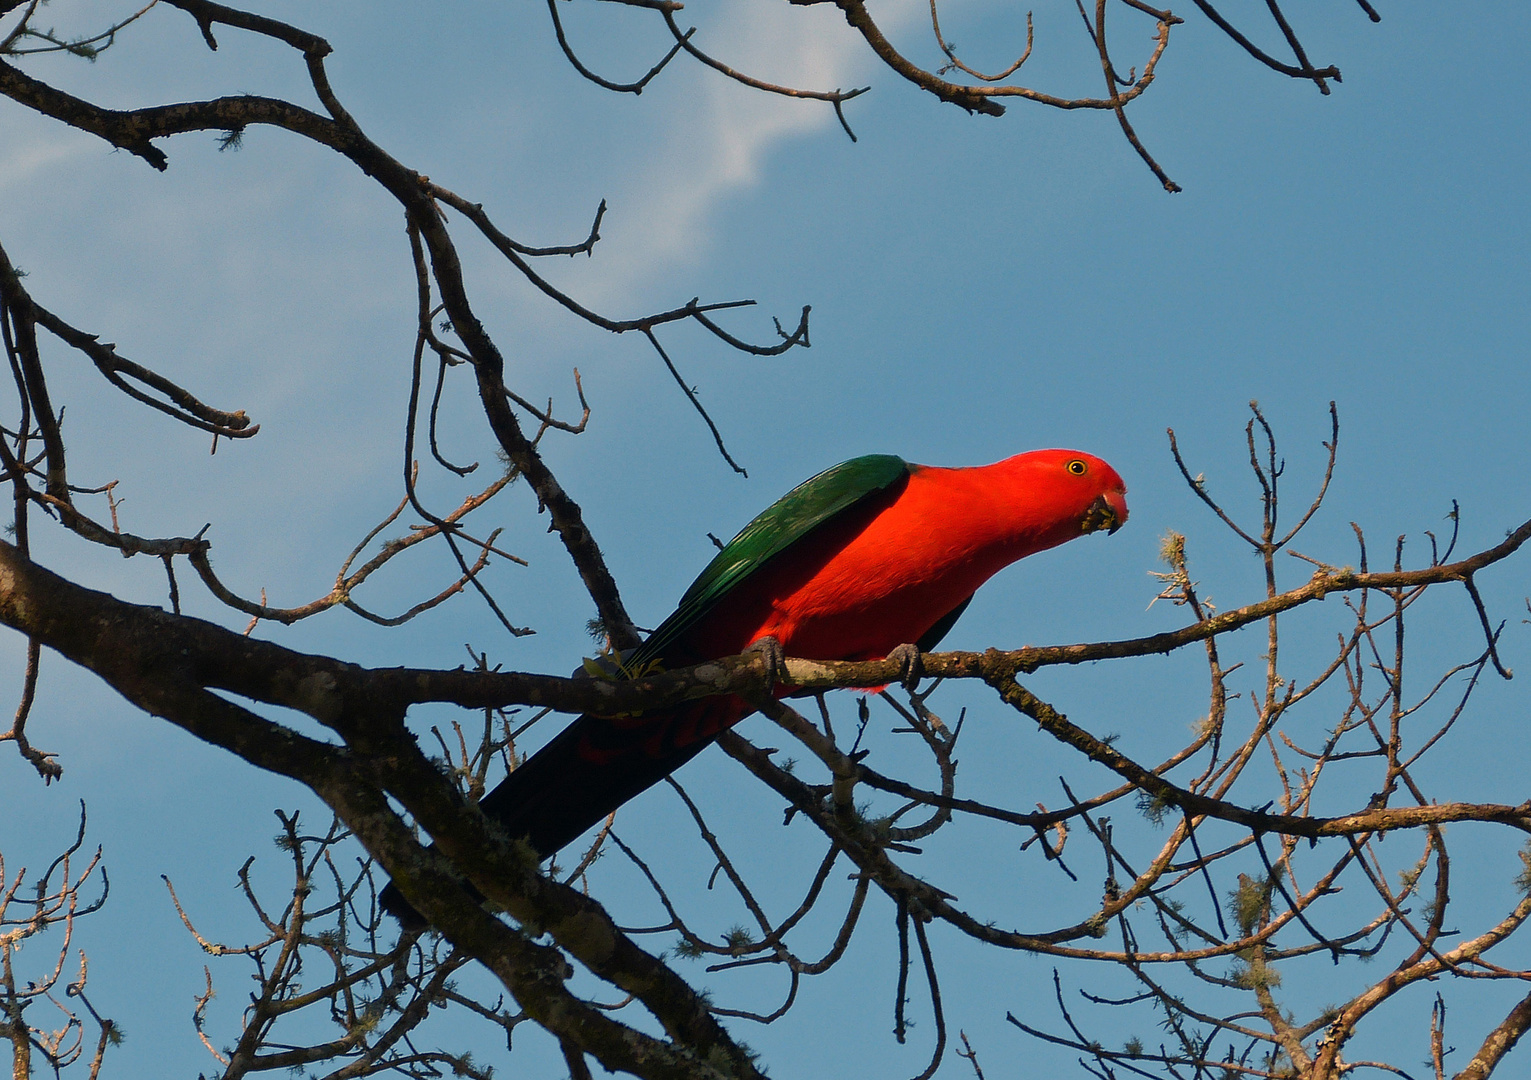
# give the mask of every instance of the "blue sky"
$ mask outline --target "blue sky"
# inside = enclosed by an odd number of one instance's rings
[[[1342,416],[1341,463],[1327,508],[1299,549],[1337,564],[1353,560],[1352,520],[1385,551],[1396,534],[1438,530],[1456,498],[1467,548],[1486,547],[1531,514],[1526,448],[1530,146],[1522,102],[1507,86],[1531,19],[1521,7],[1463,3],[1448,13],[1415,2],[1382,5],[1380,26],[1344,6],[1294,12],[1314,60],[1345,72],[1331,97],[1258,67],[1199,18],[1177,29],[1156,83],[1131,112],[1140,136],[1185,192],[1163,193],[1108,117],[1014,105],[1005,118],[970,117],[896,82],[828,11],[777,4],[687,6],[704,48],[763,78],[874,90],[847,106],[853,145],[821,104],[767,98],[680,62],[639,98],[613,96],[581,80],[559,56],[540,5],[274,4],[270,8],[331,40],[330,79],[360,123],[399,159],[486,208],[506,231],[531,244],[582,239],[600,198],[611,205],[596,255],[546,267],[559,285],[622,317],[702,298],[759,300],[726,325],[758,341],[812,303],[812,349],[769,360],[732,355],[699,331],[675,327],[663,339],[750,477],[734,476],[646,343],[574,324],[456,225],[478,310],[508,356],[513,387],[570,413],[577,366],[594,412],[588,433],[546,441],[547,458],[584,509],[639,622],[655,625],[712,552],[706,532],[728,535],[795,482],[845,457],[879,450],[934,464],[981,464],[1036,446],[1076,446],[1111,460],[1130,485],[1131,526],[1024,563],[992,583],[949,640],[961,649],[1129,635],[1175,625],[1179,612],[1149,603],[1160,536],[1186,531],[1199,575],[1222,608],[1259,595],[1258,565],[1221,536],[1175,474],[1163,430],[1175,428],[1192,469],[1254,514],[1242,443],[1247,401],[1258,399],[1284,443],[1294,494],[1316,482],[1331,399]],[[40,302],[219,405],[248,409],[263,433],[208,457],[204,438],[114,398],[77,356],[53,354],[54,395],[67,403],[75,483],[122,482],[124,527],[147,535],[188,534],[213,521],[214,561],[233,588],[294,604],[324,592],[349,546],[396,503],[414,299],[401,215],[351,167],[276,131],[250,130],[240,151],[219,152],[211,135],[170,140],[168,173],[9,106],[0,110],[0,234]],[[65,780],[45,790],[13,754],[0,754],[0,837],[10,865],[41,861],[72,833],[75,804],[85,797],[113,876],[113,903],[83,931],[100,1007],[127,1027],[119,1075],[189,1074],[208,1065],[187,1021],[202,962],[163,898],[161,872],[232,937],[250,931],[231,888],[247,853],[280,874],[269,810],[314,802],[140,714],[49,656],[32,739],[62,756]],[[498,567],[493,582],[512,619],[539,632],[513,642],[468,598],[386,634],[341,612],[263,635],[369,664],[458,665],[467,641],[509,667],[561,673],[577,664],[590,605],[522,490],[490,514],[531,568]],[[46,56],[26,70],[115,107],[249,91],[309,100],[295,55],[224,29],[210,54],[187,16],[155,9],[93,65]],[[818,1026],[876,1074],[919,1071],[928,1047],[889,1041],[891,912],[876,914],[845,968],[809,990],[800,1017],[741,1033],[783,1075],[826,1073]],[[1071,715],[1149,756],[1204,711],[1191,668],[1157,660],[1039,679]],[[1005,1008],[1050,1017],[1048,963],[981,956],[948,941],[951,1024],[973,1034],[989,1076],[1032,1075],[1014,1063],[1035,1050],[1002,1022]],[[641,13],[576,0],[565,9],[584,56],[614,78],[637,76],[664,47]],[[109,555],[53,530],[34,540],[40,561],[128,599],[164,603],[161,565]],[[1097,94],[1100,75],[1070,4],[1037,11],[1032,80],[1065,93]],[[668,795],[657,792],[625,815],[620,828],[698,890],[709,868]],[[946,34],[981,66],[1003,66],[1025,34],[1013,11],[975,0],[942,11]],[[780,817],[718,754],[690,766],[685,780],[741,837]],[[1521,751],[1443,765],[1441,797],[1518,798]],[[1460,749],[1523,746],[1520,682],[1493,687]],[[1525,571],[1511,565],[1482,584],[1497,617],[1507,618],[1506,663],[1526,668]],[[1019,735],[1015,804],[1057,798],[1055,775],[1071,763]],[[374,609],[401,610],[451,572],[428,554],[375,584]],[[463,383],[444,431],[449,456],[493,464],[493,449]],[[1442,598],[1420,635],[1456,655],[1473,649],[1461,602]],[[1007,849],[974,894],[1002,905],[1035,881]],[[885,19],[927,61],[919,5],[889,4]],[[1123,20],[1112,33],[1128,64],[1147,55],[1150,24]],[[1490,844],[1480,866],[1490,893],[1519,869]],[[783,866],[817,858],[764,831],[754,840]],[[455,505],[466,487],[434,474],[425,483],[438,508]],[[218,610],[184,574],[188,611],[243,626]],[[54,2],[58,26],[83,25],[96,6]],[[22,644],[0,642],[7,685],[17,684]],[[224,1022],[233,1023],[243,971],[227,970]],[[1003,921],[1047,925],[1043,896]]]

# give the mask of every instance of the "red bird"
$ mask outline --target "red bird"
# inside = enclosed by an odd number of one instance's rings
[[[898,655],[913,673],[917,652],[930,651],[955,623],[979,586],[1008,564],[1091,532],[1118,529],[1128,518],[1123,480],[1107,462],[1079,451],[1052,449],[1026,453],[983,467],[941,468],[911,464],[888,454],[848,460],[801,484],[752,521],[725,547],[685,593],[676,610],[624,663],[629,670],[681,667],[759,647],[772,656],[828,660],[871,660]],[[627,717],[582,716],[514,771],[480,802],[482,811],[549,857],[615,809],[682,765],[752,709],[743,699],[723,695]],[[384,907],[410,926],[423,923],[391,883],[381,896]]]

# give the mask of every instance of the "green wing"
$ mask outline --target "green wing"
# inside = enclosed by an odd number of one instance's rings
[[[726,545],[685,592],[676,609],[639,648],[631,661],[640,664],[663,657],[666,648],[716,606],[733,588],[776,555],[782,553],[820,525],[908,476],[909,465],[894,455],[866,455],[835,466],[800,484],[755,518]]]

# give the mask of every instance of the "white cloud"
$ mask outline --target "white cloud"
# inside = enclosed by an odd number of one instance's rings
[[[839,127],[831,103],[791,98],[747,87],[693,61],[683,76],[678,69],[665,75],[687,79],[703,107],[675,113],[650,157],[635,170],[642,178],[627,195],[628,203],[643,210],[623,222],[621,233],[610,237],[594,301],[622,301],[662,263],[693,261],[709,249],[711,220],[727,200],[757,183],[767,158],[789,141]],[[698,46],[736,71],[779,85],[816,90],[850,89],[873,80],[881,66],[859,34],[846,25],[838,9],[754,4],[730,7],[719,19],[707,22],[694,40]],[[919,17],[920,5],[903,0],[877,14],[884,32],[901,29]]]
[[[8,193],[25,191],[44,173],[99,151],[100,142],[93,137],[69,130],[48,120],[46,127],[13,108],[5,111],[5,123],[0,126],[0,198]]]

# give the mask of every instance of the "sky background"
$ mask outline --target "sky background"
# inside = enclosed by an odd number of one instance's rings
[[[750,477],[734,475],[646,342],[584,327],[545,300],[455,220],[474,305],[506,355],[512,388],[573,418],[576,366],[594,413],[583,436],[548,435],[545,456],[584,511],[640,624],[656,625],[724,537],[796,482],[850,455],[884,451],[936,465],[980,464],[1039,446],[1077,446],[1110,460],[1130,485],[1131,525],[1028,561],[984,589],[947,644],[964,649],[1130,636],[1179,625],[1182,612],[1151,600],[1161,536],[1186,532],[1195,574],[1221,609],[1261,595],[1259,566],[1192,497],[1173,466],[1164,429],[1245,523],[1258,515],[1242,437],[1252,398],[1277,429],[1295,511],[1321,476],[1331,399],[1341,414],[1340,462],[1327,505],[1296,547],[1335,565],[1354,561],[1353,520],[1383,561],[1399,533],[1416,563],[1458,499],[1465,551],[1489,546],[1531,514],[1526,456],[1530,138],[1514,80],[1531,15],[1519,5],[1382,3],[1379,26],[1345,3],[1291,11],[1313,60],[1344,71],[1331,96],[1261,68],[1189,9],[1132,121],[1183,194],[1165,194],[1107,116],[1014,104],[1005,118],[971,117],[897,82],[832,12],[775,2],[687,5],[702,47],[758,77],[819,88],[874,86],[846,108],[853,144],[824,104],[766,97],[681,61],[635,98],[585,83],[562,59],[541,5],[517,3],[270,5],[261,9],[327,37],[331,84],[370,136],[401,161],[476,203],[527,244],[583,240],[600,199],[610,204],[595,257],[545,263],[549,277],[603,313],[624,318],[701,299],[760,302],[723,319],[731,332],[762,342],[812,304],[812,348],[769,360],[732,354],[702,330],[678,325],[661,336]],[[220,407],[247,409],[262,433],[208,456],[206,438],[116,397],[77,354],[49,351],[54,400],[65,402],[74,483],[119,482],[123,528],[144,535],[191,535],[210,521],[214,562],[232,589],[288,606],[325,593],[350,546],[397,504],[415,298],[401,213],[351,165],[279,131],[249,130],[237,152],[202,134],[162,141],[168,172],[12,105],[0,107],[0,236],[39,302]],[[127,1029],[116,1076],[192,1075],[211,1066],[188,1021],[203,959],[169,907],[159,875],[169,875],[208,936],[252,936],[234,874],[250,853],[273,889],[283,882],[273,806],[322,817],[314,800],[133,709],[51,655],[29,733],[66,768],[49,788],[12,752],[0,753],[0,845],[8,869],[41,865],[72,837],[81,798],[112,875],[112,900],[77,939],[92,954],[92,1001]],[[467,596],[391,632],[339,611],[261,636],[366,664],[460,665],[468,642],[508,668],[565,673],[588,651],[589,601],[523,488],[482,514],[531,567],[495,566],[490,581],[512,620],[538,632],[513,641]],[[224,28],[212,53],[185,14],[152,10],[94,64],[53,56],[25,60],[26,71],[113,108],[248,92],[312,102],[296,53]],[[892,909],[874,899],[850,956],[774,1028],[735,1027],[779,1075],[914,1075],[929,1054],[928,1020],[902,1049],[891,1041]],[[983,954],[951,935],[936,936],[952,1031],[967,1029],[989,1077],[1069,1074],[1073,1067],[1003,1023],[1006,1009],[1056,1028],[1048,960]],[[1031,685],[1072,717],[1143,759],[1170,751],[1207,706],[1193,657],[1042,674]],[[1098,873],[1073,892],[1009,837],[956,831],[918,869],[972,878],[962,898],[1007,926],[1046,930],[1098,901]],[[821,854],[722,754],[706,754],[682,775],[716,828],[757,851],[756,873],[785,909]],[[1430,778],[1440,799],[1523,800],[1524,699],[1519,682],[1492,684]],[[1057,802],[1062,772],[1088,787],[1102,780],[986,704],[975,716],[964,776],[1015,806]],[[711,865],[672,794],[656,790],[618,820],[718,933],[735,918],[702,888]],[[659,27],[638,10],[575,0],[561,9],[584,60],[611,78],[636,78],[666,48]],[[33,554],[47,566],[130,600],[165,603],[162,565],[103,553],[37,520]],[[1030,86],[1094,97],[1101,73],[1071,4],[1038,6]],[[1456,831],[1462,927],[1505,907],[1518,866],[1513,838],[1463,828]],[[943,30],[975,67],[1004,67],[1025,40],[1022,9],[972,0],[942,8]],[[1462,661],[1480,648],[1465,601],[1442,592],[1413,621],[1422,664]],[[1482,581],[1512,668],[1527,668],[1526,570],[1512,563]],[[372,582],[359,600],[392,614],[451,581],[445,559],[425,552]],[[1359,1042],[1412,1068],[1426,1056],[1424,988]],[[491,444],[464,377],[448,390],[443,451],[494,468]],[[1475,1048],[1504,993],[1473,985],[1452,1015],[1454,1044]],[[937,62],[918,3],[873,8],[917,60]],[[1110,36],[1123,67],[1149,55],[1151,23],[1120,17]],[[1298,620],[1320,650],[1287,653],[1299,678],[1344,622],[1335,609]],[[246,972],[224,960],[219,1036],[231,1042]],[[93,27],[108,5],[55,0],[48,15],[62,31]],[[469,487],[426,467],[422,486],[437,509],[455,506]],[[526,1075],[562,1075],[546,1045],[517,1033]],[[185,610],[243,628],[182,573]],[[717,981],[728,1003],[766,1005],[778,985]],[[0,685],[19,686],[24,643],[0,638]],[[1274,50],[1277,34],[1245,3],[1231,8]],[[1099,1017],[1107,1042],[1157,1029]],[[1309,736],[1333,721],[1318,708],[1292,723]],[[956,690],[937,705],[952,713],[983,698]],[[1076,972],[1073,985],[1108,991],[1110,976]],[[610,859],[610,893],[637,895]],[[1308,565],[1287,559],[1285,583],[1306,579]],[[778,746],[758,717],[744,734]],[[505,1051],[480,1032],[480,1061]],[[1359,983],[1315,989],[1328,1001]]]

